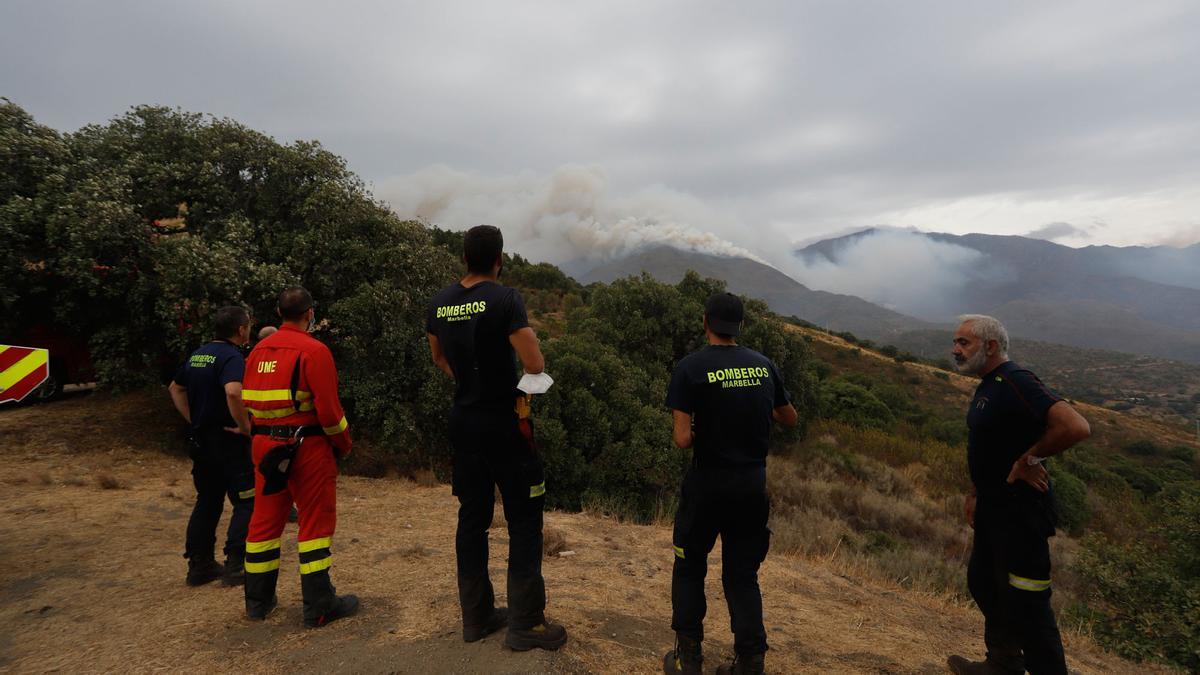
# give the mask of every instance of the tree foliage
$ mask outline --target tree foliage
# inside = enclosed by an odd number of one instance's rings
[[[429,364],[422,320],[425,301],[457,272],[453,258],[434,243],[424,225],[402,221],[374,199],[340,159],[312,141],[284,145],[236,123],[159,107],[138,107],[108,123],[62,135],[41,126],[15,104],[0,104],[0,143],[4,174],[0,182],[0,236],[11,243],[0,256],[0,333],[16,339],[33,324],[49,324],[66,333],[87,338],[101,385],[120,389],[161,380],[186,352],[211,336],[210,315],[222,304],[248,305],[258,323],[276,323],[273,298],[284,285],[302,282],[317,298],[319,317],[328,320],[318,337],[330,343],[341,368],[345,398],[358,423],[386,445],[418,459],[439,445],[441,425],[432,418],[441,375]]]

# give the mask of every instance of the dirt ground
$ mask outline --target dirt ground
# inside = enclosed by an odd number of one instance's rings
[[[462,643],[454,577],[455,502],[447,486],[421,487],[404,480],[341,477],[332,576],[340,591],[357,593],[364,603],[360,615],[309,631],[301,623],[294,523],[285,532],[277,611],[261,624],[243,619],[242,589],[210,585],[194,589],[184,586],[183,535],[193,496],[188,461],[178,452],[177,429],[165,397],[139,394],[118,398],[82,394],[50,405],[0,408],[0,481],[5,497],[0,507],[0,670],[8,672],[184,671],[197,672],[513,673],[660,672],[662,655],[671,645],[669,587],[672,552],[668,527],[628,525],[583,514],[547,513],[547,527],[560,532],[571,555],[548,558],[544,564],[551,618],[567,625],[571,638],[562,651],[517,653],[504,649],[500,635],[469,645]],[[761,572],[769,641],[768,671],[780,673],[942,673],[948,653],[980,654],[982,626],[977,610],[933,596],[837,575],[818,561],[772,554]],[[709,672],[732,652],[729,622],[719,583],[719,552],[709,576],[706,654]],[[1148,671],[1106,654],[1082,637],[1067,635],[1070,667],[1081,673]],[[492,578],[502,602],[507,535],[501,526],[492,533]]]

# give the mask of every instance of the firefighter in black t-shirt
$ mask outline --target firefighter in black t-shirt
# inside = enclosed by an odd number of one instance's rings
[[[757,573],[769,547],[769,506],[766,488],[766,459],[771,421],[794,427],[798,417],[775,365],[767,357],[735,343],[744,315],[740,298],[726,292],[710,296],[705,309],[704,324],[709,346],[680,360],[673,374],[666,402],[674,416],[673,440],[679,448],[693,448],[693,462],[684,479],[673,532],[672,629],[677,633],[675,649],[664,655],[665,673],[701,673],[703,624],[706,608],[704,588],[708,557],[719,534],[722,541],[722,581],[735,638],[735,660],[720,667],[717,673],[761,673],[767,645]]]
[[[436,294],[428,309],[427,329],[433,360],[440,369],[455,380],[454,403],[449,415],[449,433],[454,452],[452,487],[460,502],[456,539],[459,597],[462,610],[464,640],[472,643],[508,625],[505,644],[516,651],[537,648],[556,650],[567,641],[565,628],[545,621],[545,588],[541,570],[545,483],[542,464],[531,439],[524,434],[516,413],[518,380],[514,351],[527,375],[541,373],[545,364],[535,335],[529,325],[523,301],[517,290],[497,284],[503,264],[503,239],[499,228],[483,225],[470,229],[464,236],[464,259],[468,269],[466,277]],[[488,573],[488,529],[493,519],[495,487],[499,487],[509,534],[507,594],[511,610],[495,607],[493,589]]]
[[[983,315],[962,315],[952,350],[958,371],[981,378],[968,412],[968,462],[973,488],[965,503],[966,520],[974,529],[973,547],[968,567],[968,588],[985,617],[984,638],[987,650],[986,661],[972,662],[956,654],[948,659],[950,670],[961,675],[974,675],[1029,672],[1035,675],[1067,673],[1062,643],[1050,602],[1050,560],[1048,538],[1055,533],[1055,517],[1048,473],[1042,462],[1090,436],[1090,427],[1086,420],[1028,370],[1008,360],[1009,337],[999,320]]]
[[[169,387],[169,393],[178,411],[191,427],[192,439],[191,456],[193,463],[192,474],[197,496],[187,527],[185,556],[188,560],[187,585],[202,585],[222,576],[225,585],[238,585],[244,582],[245,539],[254,503],[254,478],[249,445],[250,420],[242,401],[242,385],[245,361],[240,349],[249,340],[250,318],[244,307],[228,306],[218,310],[214,315],[215,339],[198,348],[179,369]],[[215,536],[226,498],[233,505],[224,550],[226,557],[223,567],[214,558]]]

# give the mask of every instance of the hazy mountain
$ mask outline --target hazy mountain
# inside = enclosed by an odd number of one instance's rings
[[[1200,362],[1200,245],[1187,248],[1095,246],[1077,249],[1047,241],[1016,236],[927,234],[913,233],[917,237],[977,252],[977,260],[954,289],[930,289],[930,293],[946,295],[944,316],[922,315],[918,307],[892,302],[889,307],[940,323],[956,313],[983,312],[1002,318],[1014,335],[1037,340]],[[807,264],[839,264],[853,249],[878,232],[870,230],[819,242],[798,251],[797,256]]]
[[[776,312],[786,316],[793,315],[817,325],[836,331],[849,331],[858,335],[879,340],[907,331],[932,327],[929,323],[884,308],[857,297],[810,289],[772,267],[749,259],[719,257],[660,246],[597,267],[579,277],[582,282],[610,282],[616,279],[647,272],[660,281],[676,284],[690,268],[703,276],[725,280],[731,292],[762,299]]]

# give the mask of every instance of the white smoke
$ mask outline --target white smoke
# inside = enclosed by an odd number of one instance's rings
[[[618,258],[648,247],[664,245],[725,257],[743,257],[763,262],[758,255],[713,233],[733,227],[730,220],[692,196],[662,187],[647,188],[628,195],[612,195],[605,173],[597,167],[563,166],[547,176],[529,173],[512,176],[484,176],[436,166],[383,181],[375,191],[401,218],[415,218],[447,229],[465,229],[478,224],[494,224],[503,230],[507,248],[534,260],[560,264],[582,260],[595,263]]]
[[[857,296],[897,311],[929,320],[948,320],[965,310],[959,304],[968,285],[986,279],[993,279],[1006,272],[984,264],[984,255],[977,250],[933,239],[914,231],[882,228],[862,236],[848,238],[832,250],[832,259],[822,256],[805,256],[783,270],[802,283],[813,288]]]

